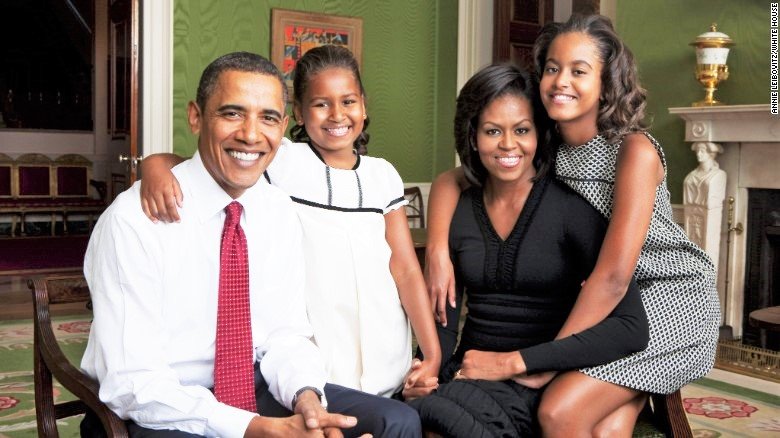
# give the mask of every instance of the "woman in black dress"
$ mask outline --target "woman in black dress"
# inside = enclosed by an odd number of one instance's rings
[[[496,436],[532,436],[538,434],[536,411],[541,393],[540,383],[550,379],[543,374],[606,363],[645,348],[648,338],[647,320],[636,285],[632,283],[622,301],[606,319],[582,333],[566,333],[560,331],[578,296],[581,285],[594,266],[607,225],[606,220],[580,196],[547,176],[551,162],[546,140],[550,124],[538,97],[538,87],[527,73],[511,65],[492,65],[475,74],[464,86],[458,98],[455,121],[456,146],[471,187],[462,193],[450,229],[449,243],[458,287],[457,307],[448,309],[449,327],[438,327],[444,359],[438,391],[409,403],[419,411],[425,428],[440,435],[463,437]],[[462,295],[466,295],[468,311],[459,345],[457,341],[457,323]]]

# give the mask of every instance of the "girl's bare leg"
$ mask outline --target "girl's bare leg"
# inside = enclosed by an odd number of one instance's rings
[[[628,437],[644,402],[645,395],[632,389],[593,378],[577,371],[571,371],[556,377],[545,390],[540,404],[538,416],[544,437],[593,437],[598,430],[608,431],[629,430]]]

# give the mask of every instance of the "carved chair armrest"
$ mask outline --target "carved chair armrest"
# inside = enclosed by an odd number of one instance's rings
[[[80,405],[82,403],[96,414],[100,419],[109,436],[114,437],[127,437],[127,430],[124,422],[99,399],[99,383],[71,364],[60,348],[53,331],[49,311],[49,303],[45,280],[35,280],[27,283],[30,288],[34,288],[35,325],[34,336],[36,385],[43,375],[44,381],[48,380],[50,388],[51,375],[55,377],[62,385],[77,397],[79,401],[46,407],[55,411],[57,419],[81,412]],[[40,397],[36,389],[36,403],[54,403],[49,397]]]
[[[663,424],[666,434],[675,438],[693,438],[691,429],[687,419],[685,410],[682,402],[680,390],[667,395],[661,394],[652,394],[654,417]]]

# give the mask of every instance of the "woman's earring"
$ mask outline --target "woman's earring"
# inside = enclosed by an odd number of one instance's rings
[[[367,118],[367,114],[364,113],[363,115],[363,119],[366,119]]]

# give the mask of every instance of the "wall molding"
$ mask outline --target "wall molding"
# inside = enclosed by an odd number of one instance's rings
[[[481,0],[459,0],[458,23],[457,87],[458,92],[469,78],[478,70],[492,62],[493,28],[493,2]]]
[[[138,153],[144,155],[173,151],[173,0],[155,0],[143,2],[142,15],[143,27],[142,38],[142,135]]]

